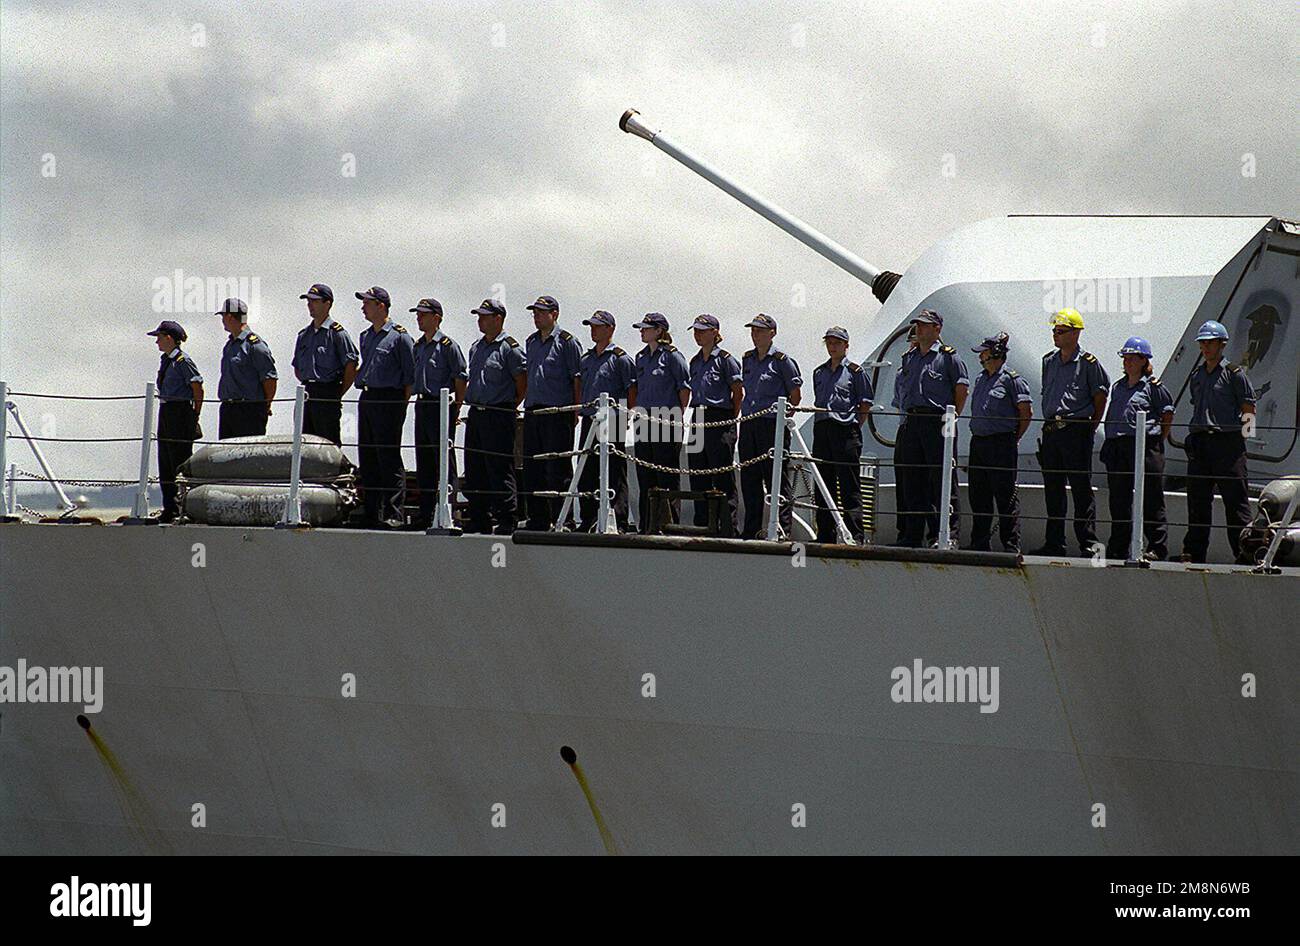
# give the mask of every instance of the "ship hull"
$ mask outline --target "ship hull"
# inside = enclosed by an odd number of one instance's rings
[[[0,853],[599,853],[604,849],[590,808],[559,747],[572,746],[619,851],[626,853],[837,853],[1298,854],[1295,606],[1298,575],[1256,576],[1222,567],[1133,569],[953,559],[826,558],[778,546],[680,542],[616,548],[353,531],[12,525],[0,528],[0,665],[104,667],[103,711],[89,717],[101,749],[76,724],[77,705],[15,702],[0,707]],[[894,668],[922,665],[999,668],[996,713],[973,702],[899,702]]]

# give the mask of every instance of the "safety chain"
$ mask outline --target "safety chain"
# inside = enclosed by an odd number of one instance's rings
[[[708,475],[717,475],[741,469],[766,460],[770,462],[772,458],[772,447],[764,453],[747,460],[716,468],[688,469],[669,467],[638,458],[612,446],[609,451],[614,455],[629,460],[640,466],[663,473],[676,474],[686,474],[703,476]]]

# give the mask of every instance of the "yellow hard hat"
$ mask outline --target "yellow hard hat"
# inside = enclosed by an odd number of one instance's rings
[[[1076,309],[1070,308],[1066,308],[1056,312],[1050,319],[1049,324],[1054,327],[1061,326],[1082,330],[1084,327],[1084,322],[1082,316]]]

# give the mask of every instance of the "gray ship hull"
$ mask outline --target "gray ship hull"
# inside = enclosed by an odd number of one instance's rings
[[[10,526],[0,527],[0,666],[103,666],[105,702],[92,727],[120,765],[114,773],[75,721],[80,706],[29,702],[0,705],[0,853],[599,853],[604,849],[589,807],[559,748],[572,746],[622,853],[842,853],[1299,854],[1295,618],[1299,573],[1256,577],[1224,567],[1128,569],[1027,562],[1024,566],[808,557],[802,567],[775,543],[744,552],[555,546],[484,537],[197,527]],[[998,711],[984,714],[975,703],[895,703],[891,669],[924,665],[999,667]],[[1242,697],[1243,673],[1257,676],[1258,695]],[[344,674],[355,674],[355,697],[343,697]]]

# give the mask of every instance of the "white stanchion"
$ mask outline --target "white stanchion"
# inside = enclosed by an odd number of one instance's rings
[[[308,526],[301,518],[301,506],[299,497],[303,428],[305,408],[305,386],[299,383],[295,389],[293,420],[293,439],[289,489],[282,518],[276,527],[294,529]]]
[[[774,445],[769,504],[767,535],[768,541],[777,541],[779,534],[779,513],[784,464],[784,433],[787,422],[787,399],[783,396],[777,399],[774,429]]]
[[[950,550],[953,546],[951,531],[952,475],[954,465],[955,445],[957,435],[956,426],[956,411],[954,405],[949,405],[945,408],[943,431],[944,447],[941,474],[941,490],[938,511],[939,519],[937,548],[941,550]]]
[[[1127,564],[1137,564],[1143,562],[1143,547],[1144,541],[1143,518],[1145,483],[1144,475],[1145,467],[1146,411],[1138,410],[1135,417],[1136,427],[1131,515],[1131,536]]]
[[[131,516],[125,520],[126,524],[143,524],[156,522],[149,517],[148,493],[148,478],[152,449],[156,407],[156,383],[150,382],[145,385],[143,428],[141,444],[138,486]]]
[[[856,544],[834,499],[829,488],[821,474],[815,460],[810,461],[815,485],[831,513],[834,522],[841,542],[849,545]],[[812,455],[797,426],[792,426],[791,430],[801,453],[807,456]]]
[[[450,454],[451,444],[455,434],[455,426],[450,409],[450,390],[444,387],[440,389],[439,400],[440,426],[443,430],[443,435],[440,439],[439,448],[438,500],[436,504],[433,521],[426,534],[439,535],[459,535],[462,531],[455,526],[452,511],[452,485],[450,481]]]

